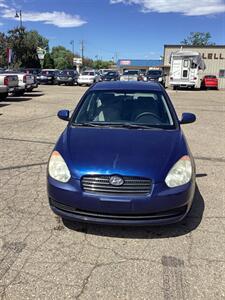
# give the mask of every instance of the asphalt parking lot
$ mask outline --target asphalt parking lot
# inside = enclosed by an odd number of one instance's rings
[[[73,228],[64,226],[60,219],[51,212],[48,203],[46,189],[46,167],[48,158],[56,141],[66,124],[56,117],[57,110],[65,108],[73,109],[86,87],[40,86],[36,91],[19,98],[10,98],[5,102],[0,102],[0,291],[1,299],[158,299],[170,300],[193,299],[225,299],[225,138],[225,91],[168,91],[179,115],[183,112],[194,112],[197,116],[197,122],[183,127],[196,161],[197,171],[197,187],[194,204],[191,213],[182,223],[163,227],[132,228],[108,227],[74,224]]]

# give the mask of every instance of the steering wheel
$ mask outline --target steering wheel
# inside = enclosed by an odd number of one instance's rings
[[[154,118],[158,120],[156,121],[160,121],[160,117],[153,113],[149,112],[142,112],[144,113],[140,113],[140,114],[136,116],[135,121],[136,121],[142,117],[148,115],[152,116]]]

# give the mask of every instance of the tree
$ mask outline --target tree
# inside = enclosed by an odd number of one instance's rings
[[[97,60],[93,62],[93,68],[96,69],[105,69],[110,68],[111,65],[113,65],[113,63],[114,62],[110,61]]]
[[[93,60],[89,58],[85,57],[83,59],[83,66],[81,67],[86,68],[93,68]]]
[[[54,61],[55,67],[55,68],[60,69],[67,69],[73,68],[73,57],[74,57],[73,53],[69,50],[62,46],[56,46],[58,47],[53,47],[52,50],[51,54]],[[79,55],[77,54],[74,56],[78,57]]]
[[[40,68],[40,62],[38,58],[37,51],[38,46],[39,48],[48,49],[48,40],[42,36],[36,31],[26,31],[25,27],[21,27],[23,28],[16,28],[14,29],[9,31],[7,37],[7,44],[9,48],[12,48],[14,55],[14,60],[12,66],[15,67],[21,67]]]
[[[5,34],[0,32],[0,67],[3,67],[7,65],[6,51],[7,47],[7,39]]]
[[[54,62],[54,60],[52,56],[49,52],[47,52],[44,57],[43,68],[46,69],[53,69],[55,67]]]
[[[212,35],[208,32],[191,32],[189,36],[181,42],[181,44],[186,45],[196,46],[200,46],[215,45],[215,43],[210,42],[211,36]]]

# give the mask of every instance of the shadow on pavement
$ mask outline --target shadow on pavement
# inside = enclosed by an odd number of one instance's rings
[[[69,229],[94,235],[111,237],[131,239],[150,239],[165,238],[181,236],[189,233],[197,228],[201,222],[203,215],[205,205],[204,204],[204,200],[197,186],[196,185],[196,189],[192,207],[188,215],[184,220],[179,223],[170,225],[160,226],[133,227],[97,225],[88,224],[73,222],[67,220],[63,220],[63,224]]]
[[[30,97],[25,97],[27,96],[23,97],[25,96],[18,97],[14,96],[16,97],[9,97],[5,100],[8,102],[18,102],[29,101],[33,99]]]
[[[39,93],[35,93],[32,91],[33,92],[28,92],[24,95],[26,96],[33,97],[39,97],[44,95],[44,93],[40,92]]]
[[[0,108],[11,105],[6,103],[4,104],[0,104]]]

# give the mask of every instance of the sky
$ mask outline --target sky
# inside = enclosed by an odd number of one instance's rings
[[[61,45],[72,50],[71,40],[74,41],[75,52],[80,53],[80,42],[84,40],[84,55],[94,59],[148,59],[159,59],[163,52],[163,48],[164,44],[178,44],[192,32],[210,32],[212,36],[212,41],[218,44],[225,44],[225,0],[110,0],[0,0],[0,31],[5,32],[19,25],[19,19],[14,17],[16,12],[22,10],[22,15],[23,25],[29,30],[36,30],[42,35],[49,39],[50,47]]]

